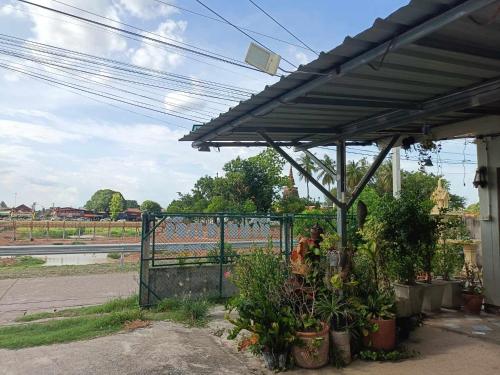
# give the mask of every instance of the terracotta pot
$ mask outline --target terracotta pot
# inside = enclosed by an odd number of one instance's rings
[[[319,332],[297,332],[296,335],[299,343],[292,345],[292,354],[297,365],[297,366],[308,369],[320,368],[328,363],[329,359],[329,325],[322,322],[322,330]]]
[[[463,292],[462,295],[464,305],[463,306],[464,312],[471,314],[474,314],[479,315],[481,311],[483,300],[483,295],[481,294],[475,294]]]
[[[344,365],[350,364],[352,359],[351,355],[350,340],[350,335],[349,331],[339,331],[331,330],[330,332],[332,344],[333,348],[334,346],[334,351],[338,353]]]
[[[375,350],[391,350],[395,347],[396,341],[396,319],[389,319],[385,320],[381,319],[371,319],[370,323],[378,325],[378,329],[374,332],[370,332],[369,335],[364,338],[364,342],[365,346],[369,347]]]

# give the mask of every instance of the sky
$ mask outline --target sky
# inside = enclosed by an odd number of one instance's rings
[[[82,207],[96,189],[108,188],[122,192],[125,198],[140,201],[151,199],[165,206],[180,193],[187,193],[200,176],[220,174],[223,164],[237,156],[248,157],[259,151],[254,149],[230,148],[200,154],[188,142],[177,142],[199,119],[213,117],[238,103],[185,95],[174,90],[154,89],[155,106],[168,114],[146,110],[37,79],[19,72],[38,68],[48,74],[62,74],[54,68],[4,55],[4,44],[0,43],[0,199],[10,205],[37,202],[37,207],[64,206]],[[277,79],[264,74],[134,38],[12,0],[0,0],[0,34],[73,50],[146,68],[234,86],[256,93]],[[195,12],[216,17],[194,0],[127,0],[32,0],[32,2],[118,26],[114,20],[152,32],[158,37],[197,47],[239,60],[244,58],[250,39],[228,25],[166,5],[170,3]],[[348,35],[355,35],[370,26],[374,19],[386,16],[407,2],[400,0],[362,0],[342,1],[320,0],[259,0],[258,3],[316,51],[327,51],[335,47]],[[203,2],[239,26],[296,44],[291,45],[257,34],[252,35],[295,65],[307,63],[316,57],[246,0],[204,0]],[[469,203],[477,202],[477,192],[471,185],[475,168],[475,145],[471,142],[452,141],[443,143],[440,158],[446,162],[438,163],[428,171],[443,174],[451,181],[452,192],[466,197]],[[103,69],[101,78],[76,72],[71,78],[89,84],[110,84]],[[349,159],[355,160],[374,153],[375,148],[355,149],[348,154]],[[402,168],[414,171],[418,166],[414,160],[406,160],[403,155]],[[126,91],[127,85],[119,83],[123,97],[132,98]],[[296,175],[301,195],[305,195],[305,185]],[[177,118],[171,114],[187,113],[188,119]],[[90,15],[82,10],[107,17],[109,21]],[[311,187],[311,196],[319,199],[320,193]],[[292,66],[282,61],[283,69],[293,70]],[[142,98],[153,95],[144,88]],[[334,152],[320,149],[318,156]]]

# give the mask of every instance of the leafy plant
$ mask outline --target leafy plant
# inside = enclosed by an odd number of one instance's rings
[[[465,271],[465,292],[467,293],[480,295],[483,294],[484,290],[482,279],[482,273],[480,269],[475,265],[466,262],[464,265]]]
[[[231,243],[224,243],[224,253],[223,262],[224,264],[231,263],[235,262],[238,256],[237,250],[233,250]],[[220,262],[220,251],[221,245],[218,241],[207,253],[207,257],[213,262]]]
[[[396,361],[404,359],[412,358],[420,354],[419,352],[414,350],[409,350],[405,347],[401,347],[401,348],[389,351],[379,351],[367,350],[367,349],[360,351],[359,356],[362,360],[377,361]]]
[[[283,353],[288,353],[291,345],[295,339],[295,331],[296,321],[286,300],[283,295],[283,286],[288,278],[288,270],[278,257],[269,250],[256,249],[252,254],[238,259],[230,279],[238,288],[239,293],[228,302],[229,311],[225,317],[235,326],[229,334],[229,339],[235,339],[242,330],[247,330],[252,334],[244,346],[249,348],[256,353],[269,352],[276,358]],[[234,309],[239,313],[235,318],[231,313]]]
[[[380,293],[376,293],[369,295],[366,301],[366,316],[368,320],[373,319],[391,319],[395,318],[395,298],[393,294],[386,292],[382,292]]]

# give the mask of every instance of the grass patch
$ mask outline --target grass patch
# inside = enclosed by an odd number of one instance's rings
[[[92,338],[106,335],[120,331],[126,322],[130,322],[136,320],[141,320],[141,310],[131,310],[111,313],[111,314],[99,316],[85,316],[52,321],[41,323],[31,323],[23,325],[0,327],[0,347],[10,349],[15,349],[36,346],[67,342]]]
[[[71,265],[55,266],[33,267],[0,267],[0,279],[26,278],[60,276],[66,276],[90,274],[98,274],[122,272],[138,272],[140,264],[127,262],[122,265],[115,263],[94,264],[84,265]]]
[[[107,254],[107,257],[111,259],[115,259],[116,260],[121,258],[121,253],[117,252],[111,252]]]
[[[203,326],[207,323],[209,309],[213,304],[206,299],[199,299],[185,298],[181,299],[173,298],[162,300],[155,308],[141,310],[138,305],[138,296],[134,295],[130,297],[114,299],[100,305],[77,308],[71,308],[53,312],[45,312],[26,315],[18,318],[17,321],[27,323],[10,326],[0,327],[0,348],[15,349],[88,339],[114,333],[124,329],[130,329],[147,326],[148,321],[168,320],[193,326]],[[35,320],[59,318],[58,319],[41,322]]]
[[[19,257],[4,258],[0,260],[0,267],[5,268],[10,267],[8,268],[16,267],[21,268],[34,267],[38,267],[46,263],[44,259],[37,258],[30,256],[17,256]]]
[[[16,322],[29,322],[48,318],[71,317],[100,314],[119,312],[130,310],[139,310],[138,301],[138,295],[133,295],[129,297],[113,299],[101,305],[65,309],[53,312],[44,312],[29,314],[16,318]]]

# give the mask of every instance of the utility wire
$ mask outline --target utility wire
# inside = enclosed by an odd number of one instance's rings
[[[168,46],[202,56],[244,68],[262,73],[262,71],[230,57],[219,57],[212,53],[207,53],[191,49],[192,48],[185,47],[154,38],[121,28],[117,27],[87,18],[53,8],[30,2],[26,0],[16,0],[22,3],[37,7],[69,17],[104,27],[113,30],[138,37],[157,43]]]
[[[319,55],[319,53],[313,49],[303,41],[299,38],[287,28],[278,21],[271,15],[260,6],[257,4],[252,0],[247,0],[268,17],[284,30],[295,39],[299,42],[306,48],[310,51],[317,55]]]
[[[232,26],[237,30],[243,34],[262,47],[274,53],[271,49],[250,35],[242,29],[236,25],[208,6],[200,0],[194,0],[211,12]],[[292,66],[297,69],[298,67],[294,64],[282,56],[282,60],[286,62]],[[21,1],[25,1],[23,0],[18,0]]]
[[[231,26],[231,24],[222,20],[218,18],[212,17],[208,15],[184,8],[174,4],[160,0],[152,0],[164,5],[180,10],[184,12],[188,13],[221,23]],[[258,31],[247,28],[241,26],[237,26],[240,28],[251,33],[283,43],[292,46],[304,49],[307,49],[301,45],[297,44],[266,34],[262,33]]]
[[[71,88],[94,95],[137,107],[144,109],[171,116],[186,120],[193,122],[199,121],[194,119],[186,116],[179,115],[161,110],[157,109],[151,107],[146,103],[135,101],[125,100],[127,99],[112,94],[92,91],[87,88],[56,80],[49,78],[46,76],[23,70],[10,66],[4,64],[0,64],[0,67],[13,71],[24,74],[31,77],[36,78],[56,84],[62,86]]]

